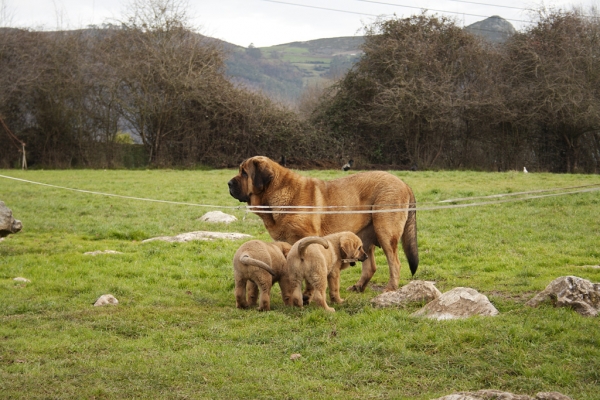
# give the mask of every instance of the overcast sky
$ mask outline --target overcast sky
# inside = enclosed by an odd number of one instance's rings
[[[377,16],[389,16],[395,14],[399,17],[408,17],[425,8],[433,13],[442,14],[455,18],[462,27],[494,15],[498,15],[508,20],[518,29],[522,29],[532,17],[529,9],[536,9],[543,5],[547,7],[571,9],[574,4],[588,11],[592,5],[598,7],[600,0],[435,0],[384,0],[378,1],[356,0],[187,0],[189,21],[200,33],[246,47],[251,43],[258,47],[322,38],[360,35],[363,27],[372,23]],[[123,20],[130,0],[0,0],[0,26],[7,26],[49,30],[82,28],[88,25]]]

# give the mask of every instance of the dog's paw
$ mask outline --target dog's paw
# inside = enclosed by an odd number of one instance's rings
[[[392,292],[397,290],[398,288],[396,285],[395,287],[393,286],[387,285],[383,290],[384,294],[386,292]]]
[[[356,285],[353,285],[347,288],[348,291],[357,292],[363,292],[364,290],[364,288],[362,288]]]

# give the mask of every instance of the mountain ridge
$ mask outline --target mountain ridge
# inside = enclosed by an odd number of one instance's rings
[[[305,88],[313,86],[325,86],[347,72],[362,55],[363,36],[342,36],[344,37],[323,38],[306,41],[297,41],[264,47],[250,47],[246,48],[221,41],[230,51],[230,56],[227,60],[227,74],[233,81],[250,89],[262,92],[273,100],[291,104],[295,104]],[[502,43],[517,31],[511,23],[500,16],[495,15],[464,27],[469,32],[495,44]]]

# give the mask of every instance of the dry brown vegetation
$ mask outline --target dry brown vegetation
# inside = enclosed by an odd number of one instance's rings
[[[542,17],[537,25],[527,32],[515,34],[505,45],[491,45],[479,40],[447,19],[422,15],[404,19],[381,20],[368,28],[364,48],[365,56],[331,91],[314,113],[313,120],[322,129],[332,132],[335,137],[362,147],[371,162],[404,166],[417,165],[427,168],[471,168],[493,170],[520,169],[525,165],[533,169],[561,172],[584,171],[597,173],[600,169],[600,57],[598,19],[584,17],[576,12],[561,12]]]
[[[420,15],[405,19],[381,20],[366,28],[363,58],[321,97],[321,88],[308,88],[296,112],[231,83],[225,75],[225,52],[217,43],[194,33],[174,1],[155,0],[136,4],[129,18],[117,26],[66,32],[38,32],[14,29],[0,29],[0,115],[17,137],[27,143],[28,166],[64,168],[83,167],[197,166],[234,166],[249,155],[264,154],[278,159],[284,153],[290,160],[335,165],[345,157],[359,160],[360,165],[376,164],[396,168],[466,168],[490,170],[527,169],[560,172],[600,172],[600,22],[576,12],[557,12],[540,16],[537,24],[501,45],[489,45],[444,18]],[[5,132],[0,133],[0,167],[20,167],[19,148],[12,147]],[[118,132],[131,131],[142,144],[130,145],[116,139]]]

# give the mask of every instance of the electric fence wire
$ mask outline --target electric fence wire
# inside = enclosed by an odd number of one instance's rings
[[[76,192],[140,201],[207,208],[250,211],[257,214],[366,214],[417,211],[429,211],[445,209],[463,208],[537,199],[600,191],[600,183],[559,188],[541,189],[530,191],[497,194],[485,196],[475,196],[450,199],[433,202],[418,202],[419,206],[412,204],[403,205],[399,204],[387,204],[348,206],[271,206],[267,205],[251,206],[230,206],[184,202],[146,198],[73,188],[28,180],[0,174],[1,178],[58,189]],[[466,202],[483,199],[488,201]],[[448,203],[461,203],[459,204],[446,204]]]

